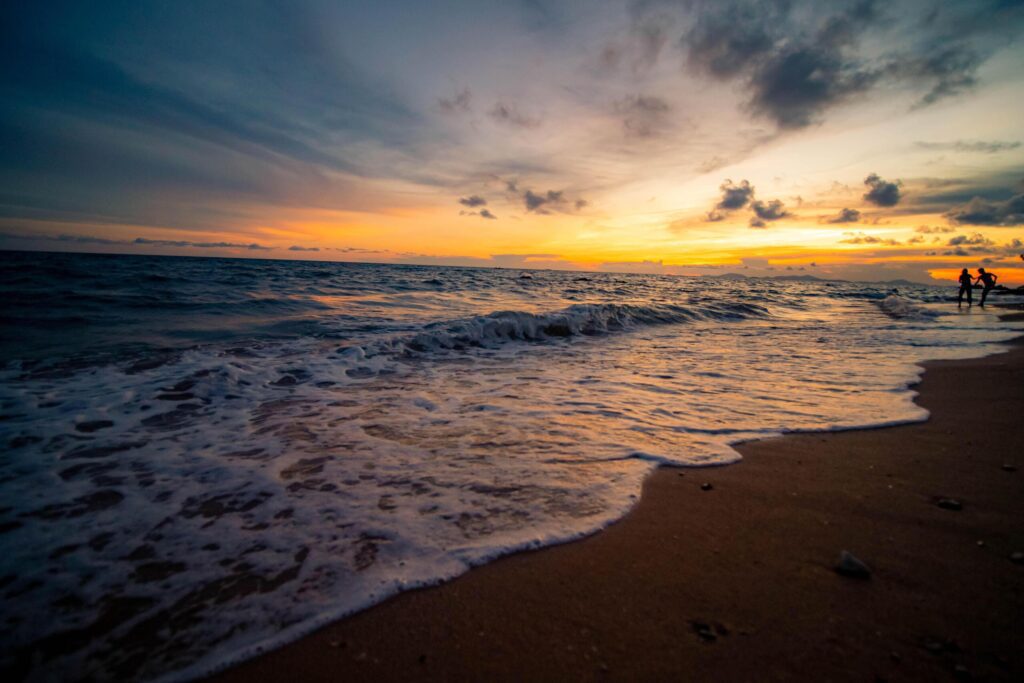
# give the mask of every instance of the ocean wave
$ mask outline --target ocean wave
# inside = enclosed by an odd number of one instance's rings
[[[876,302],[880,309],[889,316],[896,319],[926,320],[936,318],[943,313],[925,307],[919,303],[896,294],[891,294]]]
[[[405,351],[418,353],[494,346],[505,342],[518,341],[536,342],[569,337],[601,335],[645,326],[679,324],[697,321],[735,321],[769,316],[768,308],[760,305],[743,302],[716,302],[698,306],[659,304],[621,304],[615,303],[577,304],[552,312],[500,311],[459,320],[430,323],[415,335],[396,337],[381,343],[361,348],[365,355],[375,355],[383,351]],[[351,353],[352,348],[341,349]]]

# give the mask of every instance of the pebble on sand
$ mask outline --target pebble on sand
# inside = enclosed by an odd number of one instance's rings
[[[871,569],[859,559],[844,549],[840,554],[839,559],[834,568],[837,573],[843,576],[852,578],[867,579],[871,577]]]
[[[959,511],[963,509],[963,506],[961,502],[957,500],[949,498],[939,498],[936,502],[937,506],[943,509],[955,511]]]
[[[712,484],[706,482],[701,484],[700,488],[704,491],[708,491],[713,489],[713,488]]]
[[[1024,564],[1024,552],[1017,551],[1010,554],[1010,560],[1017,564]]]
[[[1017,467],[1016,466],[1012,464],[1007,463],[1002,465],[1001,469],[1007,472],[1013,472],[1017,471]]]
[[[705,642],[715,642],[719,636],[725,636],[729,635],[730,631],[725,625],[718,622],[709,623],[701,621],[691,621],[691,625],[695,633]]]

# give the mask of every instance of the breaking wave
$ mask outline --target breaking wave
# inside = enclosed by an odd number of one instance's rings
[[[942,312],[927,307],[923,304],[897,294],[891,294],[876,303],[886,315],[896,319],[906,319],[927,320],[934,319],[940,316]]]

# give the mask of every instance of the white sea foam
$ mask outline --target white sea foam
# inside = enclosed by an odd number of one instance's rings
[[[765,293],[754,303],[729,293],[672,301],[659,283],[639,279],[627,301],[585,301],[548,309],[550,293],[520,295],[531,307],[495,313],[474,313],[491,300],[449,299],[464,316],[401,324],[385,333],[353,335],[345,342],[307,337],[237,346],[200,345],[161,365],[111,364],[40,374],[10,366],[0,380],[7,454],[0,467],[5,532],[0,535],[0,580],[5,598],[5,664],[32,660],[31,677],[54,680],[88,670],[94,678],[177,679],[197,676],[295,637],[409,587],[441,581],[506,552],[579,538],[617,520],[635,503],[644,477],[659,463],[699,467],[734,462],[734,443],[796,430],[829,430],[901,423],[926,418],[907,387],[919,378],[919,359],[982,355],[1011,334],[986,315],[947,316],[930,304],[889,297],[876,306],[856,298]],[[406,293],[402,305],[377,294],[373,304],[414,320]]]
[[[893,318],[902,319],[924,319],[936,317],[943,314],[941,311],[934,308],[930,308],[920,302],[916,302],[908,298],[896,294],[892,294],[877,302],[882,311]]]

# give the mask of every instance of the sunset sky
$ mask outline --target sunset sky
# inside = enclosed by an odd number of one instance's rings
[[[765,2],[507,0],[332,2],[16,2],[0,8],[0,248],[290,258],[697,274],[803,274],[864,280],[954,278],[959,268],[986,266],[1008,284],[1024,284],[1024,3],[1015,0],[846,2]]]

